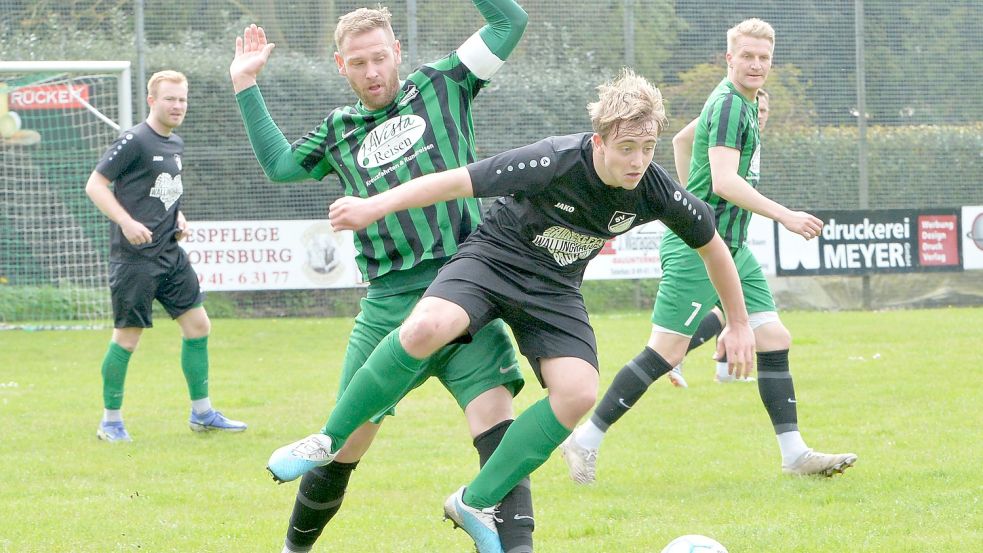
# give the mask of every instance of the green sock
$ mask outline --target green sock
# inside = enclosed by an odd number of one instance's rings
[[[104,409],[119,410],[122,404],[124,393],[124,384],[129,361],[132,353],[114,342],[111,341],[103,361],[101,370],[103,381]]]
[[[186,379],[191,401],[198,400],[208,397],[208,372],[209,366],[207,345],[208,335],[198,338],[183,338],[182,343],[181,361],[182,369]]]
[[[550,406],[548,398],[544,398],[531,406],[510,425],[501,442],[475,478],[467,487],[463,498],[466,504],[480,509],[497,505],[516,484],[544,463],[555,449],[570,435],[571,431],[565,428],[557,419]]]
[[[427,359],[416,359],[408,354],[399,342],[399,327],[385,337],[357,371],[335,406],[321,432],[332,438],[332,448],[336,451],[341,448],[351,433],[373,417],[395,405],[411,388],[416,381],[420,368]]]

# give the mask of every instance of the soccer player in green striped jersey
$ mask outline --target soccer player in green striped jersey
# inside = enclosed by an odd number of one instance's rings
[[[696,127],[701,120],[697,117],[673,136],[673,154],[679,182],[685,186],[689,179],[689,167],[692,156]],[[719,335],[724,325],[724,317],[719,307],[715,306],[700,322],[691,338],[687,349],[687,353],[703,345],[711,338]],[[762,88],[756,93],[759,132],[764,130],[770,113],[770,95]],[[714,380],[719,383],[744,382],[754,382],[756,378],[748,377],[738,379],[729,373],[728,363],[725,356],[718,360]],[[674,387],[686,388],[688,385],[682,373],[682,362],[666,375]]]
[[[335,108],[307,134],[290,145],[271,119],[255,81],[274,49],[261,28],[251,25],[236,42],[236,55],[230,67],[236,97],[253,149],[268,178],[278,183],[323,178],[333,172],[349,196],[370,197],[423,174],[460,167],[476,160],[471,108],[473,100],[508,57],[523,33],[528,18],[514,0],[472,0],[487,24],[446,57],[427,63],[400,80],[401,47],[392,30],[390,13],[383,7],[356,10],[341,17],[335,31],[335,63],[359,100],[354,105]],[[351,334],[343,365],[339,396],[343,395],[355,373],[382,338],[402,323],[441,267],[480,223],[480,204],[471,197],[398,212],[355,234],[358,265],[369,286]],[[458,344],[443,348],[405,393],[430,376],[438,377],[463,409],[482,465],[495,449],[513,419],[511,399],[524,385],[512,344],[501,321],[496,321],[468,345]],[[351,473],[372,442],[384,415],[393,413],[391,407],[360,427],[339,453],[337,462],[303,473],[286,538],[284,552],[308,552],[340,505]],[[499,531],[504,551],[516,553],[532,551],[533,516],[528,478],[513,489],[503,507]],[[278,481],[292,480],[302,474],[273,473]]]
[[[823,222],[808,213],[790,210],[756,191],[759,177],[760,144],[756,94],[763,86],[771,67],[775,38],[773,27],[756,17],[738,24],[727,32],[727,77],[716,87],[705,104],[697,123],[687,189],[709,205],[715,216],[718,232],[729,246],[740,276],[742,288],[756,342],[759,394],[772,423],[781,451],[783,473],[832,476],[853,465],[857,458],[854,453],[826,454],[809,449],[799,431],[797,423],[797,404],[789,364],[790,333],[781,322],[764,273],[745,242],[751,212],[770,218],[808,240],[817,237]],[[633,359],[618,373],[588,422],[577,428],[564,445],[563,451],[574,481],[587,484],[595,479],[597,453],[606,431],[640,399],[656,377],[681,362],[697,325],[719,300],[700,261],[676,234],[667,232],[660,248],[663,273],[652,316],[653,329],[643,354],[654,350],[659,356],[658,371],[648,371]],[[739,379],[747,375],[740,369],[728,371]]]

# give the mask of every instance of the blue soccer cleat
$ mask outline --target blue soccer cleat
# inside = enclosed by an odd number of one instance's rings
[[[504,553],[496,526],[496,515],[497,509],[493,507],[479,509],[466,505],[463,500],[464,486],[462,487],[446,499],[444,506],[444,518],[452,520],[455,527],[459,527],[468,533],[475,543],[477,553]]]
[[[199,432],[205,432],[215,430],[219,430],[229,432],[241,432],[247,429],[247,423],[226,418],[221,412],[214,410],[210,410],[202,414],[197,414],[192,410],[189,422],[189,426],[192,431]]]
[[[111,443],[122,442],[130,442],[132,441],[122,421],[101,421],[96,434],[98,439]]]
[[[333,461],[337,453],[331,453],[332,439],[324,434],[317,433],[275,450],[268,461],[267,469],[277,483],[283,483],[295,480],[311,469],[328,464]]]

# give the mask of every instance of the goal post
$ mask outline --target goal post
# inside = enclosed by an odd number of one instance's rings
[[[129,61],[0,61],[0,324],[71,320],[106,323],[111,317],[108,287],[108,221],[85,195],[85,184],[101,155],[122,130],[132,127],[132,77]]]

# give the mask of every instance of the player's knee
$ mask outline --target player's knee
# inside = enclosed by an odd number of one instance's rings
[[[583,387],[568,391],[565,395],[565,401],[568,410],[578,418],[588,413],[595,405],[597,398],[597,388]]]
[[[443,323],[434,317],[416,316],[406,320],[401,327],[399,334],[400,343],[406,351],[412,355],[420,357],[429,355],[443,344],[441,335]]]

